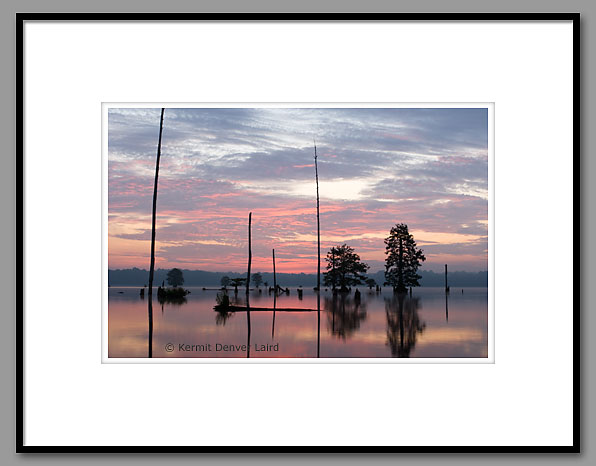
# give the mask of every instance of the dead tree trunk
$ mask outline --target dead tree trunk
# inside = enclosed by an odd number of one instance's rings
[[[320,292],[321,283],[320,282],[320,212],[319,193],[318,172],[318,168],[316,146],[316,141],[314,144],[314,158],[315,164],[316,186],[316,190],[317,212],[317,241],[318,245],[317,266],[317,292]]]
[[[148,291],[149,299],[151,299],[154,274],[155,256],[155,247],[156,225],[156,207],[158,187],[159,163],[160,165],[161,147],[163,127],[164,108],[161,108],[160,126],[155,173],[152,212],[152,225],[151,248],[150,270]]]
[[[248,296],[249,292],[250,281],[251,265],[252,256],[251,245],[251,222],[252,212],[249,213],[248,232],[248,267],[246,285],[246,293]]]
[[[449,293],[448,279],[447,280],[448,270],[447,264],[445,264],[445,292],[448,293]]]
[[[273,270],[274,288],[274,293],[277,294],[277,288],[276,275],[275,256],[275,252],[273,248],[272,252],[273,258]]]

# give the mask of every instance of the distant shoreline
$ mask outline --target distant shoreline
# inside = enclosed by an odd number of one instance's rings
[[[185,280],[184,285],[191,287],[220,287],[222,277],[227,276],[231,278],[245,278],[247,273],[231,272],[210,272],[206,271],[181,269]],[[134,268],[130,269],[118,269],[108,270],[108,284],[112,286],[127,286],[142,287],[148,283],[149,272],[143,269]],[[488,271],[474,272],[454,271],[448,273],[448,285],[455,288],[470,287],[488,287]],[[284,287],[300,287],[307,288],[316,286],[317,274],[293,273],[277,273],[277,282]],[[422,287],[444,287],[444,274],[430,271],[418,271],[421,277],[420,283]],[[154,286],[158,286],[167,281],[166,276],[169,269],[157,269],[155,273]],[[366,274],[369,277],[375,279],[378,285],[383,285],[384,280],[384,271]],[[269,286],[273,286],[273,273],[267,272],[253,271],[261,273],[263,282],[267,282]]]

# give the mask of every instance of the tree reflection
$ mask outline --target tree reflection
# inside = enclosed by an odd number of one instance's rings
[[[228,311],[228,310],[221,308],[216,308],[216,325],[219,326],[225,326],[227,322],[234,314],[234,313]]]
[[[213,307],[216,312],[216,326],[225,326],[228,320],[232,317],[234,313],[230,311],[230,301],[226,290],[217,293],[216,298],[216,305]]]
[[[392,357],[408,358],[416,343],[417,336],[424,331],[426,324],[420,321],[418,310],[420,306],[420,302],[418,297],[410,298],[405,294],[393,294],[392,298],[385,298],[385,306],[387,322],[387,345],[390,346]]]
[[[187,298],[183,296],[170,297],[162,295],[158,295],[158,301],[162,306],[162,311],[164,303],[180,306],[187,303]]]
[[[367,317],[366,305],[360,302],[356,302],[346,293],[335,293],[332,298],[325,298],[324,308],[327,313],[328,328],[334,336],[343,340],[347,339],[359,329],[361,324]]]

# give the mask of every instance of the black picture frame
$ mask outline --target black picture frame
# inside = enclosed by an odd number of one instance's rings
[[[357,446],[223,446],[34,446],[24,445],[24,290],[23,279],[16,282],[16,453],[23,453],[579,453],[581,416],[580,393],[580,279],[580,138],[580,13],[228,13],[17,13],[15,18],[16,24],[16,138],[17,196],[16,203],[17,221],[16,248],[17,254],[16,275],[24,278],[24,143],[24,23],[28,21],[166,21],[327,21],[377,21],[381,22],[406,21],[464,21],[468,22],[491,21],[571,21],[573,25],[573,248],[573,271],[575,278],[573,288],[573,445],[532,446]]]

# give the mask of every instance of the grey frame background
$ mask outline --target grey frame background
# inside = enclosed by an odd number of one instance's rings
[[[595,213],[589,206],[596,196],[594,185],[588,186],[588,180],[596,178],[596,164],[590,155],[596,145],[594,133],[589,130],[596,122],[591,120],[596,110],[596,102],[591,92],[596,80],[596,60],[591,48],[594,44],[591,22],[596,16],[596,3],[589,0],[505,0],[481,3],[475,0],[457,0],[446,3],[442,0],[409,0],[397,2],[389,0],[304,0],[300,1],[268,0],[254,0],[249,3],[242,0],[169,0],[166,8],[160,0],[104,0],[101,4],[93,5],[74,0],[54,0],[50,5],[42,0],[6,0],[0,4],[0,45],[2,57],[0,101],[2,105],[0,132],[5,145],[0,172],[0,201],[5,219],[0,225],[0,290],[6,301],[0,320],[0,355],[5,376],[0,384],[0,464],[7,465],[23,463],[78,464],[84,461],[95,464],[159,464],[163,463],[188,464],[200,461],[204,464],[276,464],[282,461],[288,464],[359,464],[364,461],[376,464],[409,463],[475,464],[480,461],[492,464],[594,464],[596,460],[596,446],[589,443],[594,434],[595,410],[589,395],[595,391],[596,367],[589,367],[588,359],[596,353],[596,343],[588,337],[596,331],[596,318],[588,312],[595,303],[595,291],[588,286],[594,282],[595,249],[587,239],[596,236]],[[337,455],[262,455],[258,454],[214,455],[179,454],[174,456],[144,454],[140,455],[15,454],[15,286],[20,277],[16,277],[15,230],[16,211],[15,172],[15,12],[178,12],[550,12],[577,12],[581,13],[581,178],[581,278],[581,294],[580,298],[582,325],[581,395],[582,413],[581,454],[501,455],[391,455],[377,454],[370,458],[363,454]]]

